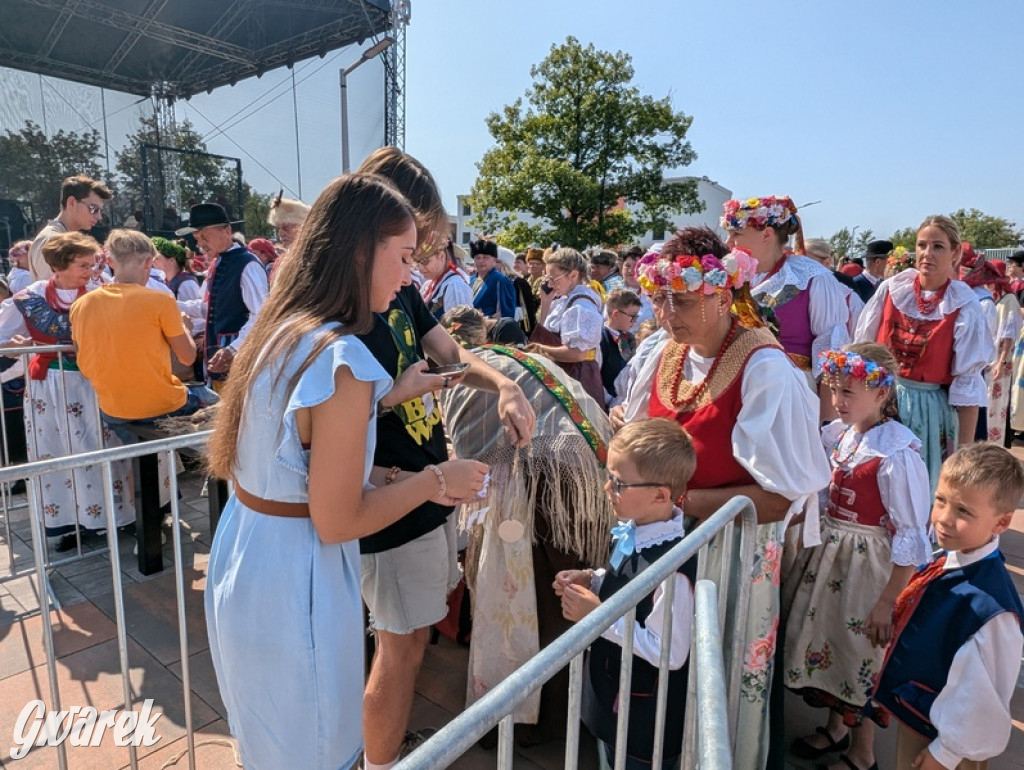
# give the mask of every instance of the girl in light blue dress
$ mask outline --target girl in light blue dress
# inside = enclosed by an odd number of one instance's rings
[[[410,265],[418,244],[413,214],[406,200],[387,182],[373,175],[353,174],[336,179],[316,201],[298,240],[280,266],[274,288],[232,366],[209,447],[212,472],[234,481],[234,492],[219,523],[209,562],[205,600],[211,654],[229,723],[247,770],[294,767],[311,770],[352,768],[362,748],[363,632],[358,538],[381,529],[428,500],[447,505],[477,495],[487,470],[484,464],[464,459],[442,463],[411,475],[373,468],[376,402],[391,388],[391,379],[355,335],[369,330],[374,312],[384,312],[399,289],[410,282]]]

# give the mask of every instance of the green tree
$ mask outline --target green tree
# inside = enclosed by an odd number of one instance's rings
[[[828,240],[836,259],[840,259],[852,256],[854,246],[853,237],[849,229],[845,227],[831,235]]]
[[[233,204],[236,199],[236,178],[234,165],[210,156],[147,150],[147,173],[149,180],[150,199],[154,209],[153,213],[158,230],[163,207],[172,204],[184,210],[190,200],[201,202],[214,201],[221,195]],[[120,197],[133,210],[142,208],[144,179],[140,147],[145,143],[204,153],[208,150],[200,135],[188,120],[178,124],[175,131],[169,135],[160,131],[155,115],[143,118],[137,131],[127,136],[127,146],[116,153],[116,167]]]
[[[631,83],[634,73],[629,54],[600,51],[569,36],[563,45],[553,45],[548,56],[530,70],[533,84],[523,97],[485,120],[496,145],[478,163],[479,174],[472,191],[473,208],[478,212],[473,222],[481,231],[498,235],[516,223],[513,212],[527,212],[540,224],[515,228],[517,241],[529,229],[539,242],[554,241],[577,247],[628,242],[648,231],[670,229],[672,214],[701,211],[695,180],[666,184],[661,170],[685,167],[697,157],[685,137],[693,118],[673,110],[670,99],[645,96]],[[635,208],[628,210],[622,204],[626,200]]]
[[[38,124],[27,120],[25,126],[17,132],[7,130],[0,138],[0,197],[29,201],[33,206],[37,221],[52,217],[58,213],[60,205],[60,186],[63,179],[70,175],[85,174],[95,179],[105,179],[100,162],[101,137],[96,130],[80,134],[61,130],[52,136],[47,136]]]
[[[892,235],[890,239],[893,243],[895,247],[902,246],[910,251],[914,251],[916,247],[917,235],[916,228],[908,227],[897,231]]]
[[[1018,229],[1014,223],[1004,218],[988,215],[977,209],[972,208],[968,210],[960,209],[948,215],[958,224],[962,240],[971,243],[974,248],[981,250],[987,249],[1015,247],[1024,243],[1024,230]],[[915,250],[917,238],[917,228],[909,227],[896,231],[891,239],[896,247],[901,245],[911,250]]]
[[[868,244],[875,239],[875,236],[872,229],[866,229],[857,235],[854,247],[855,256],[863,256],[866,252]]]
[[[1015,224],[1001,217],[987,215],[977,209],[972,208],[968,210],[960,209],[950,215],[959,226],[962,240],[971,243],[976,249],[1005,248],[1020,245],[1024,237],[1024,232],[1016,228]]]
[[[267,221],[273,195],[254,192],[247,183],[243,183],[244,207],[244,218],[243,231],[248,239],[259,237],[268,237],[274,235],[274,229]]]

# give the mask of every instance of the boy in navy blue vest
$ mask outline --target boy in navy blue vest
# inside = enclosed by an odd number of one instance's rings
[[[609,441],[607,462],[608,480],[605,487],[620,523],[613,530],[614,539],[609,563],[601,570],[569,570],[558,573],[553,588],[562,601],[563,616],[577,622],[683,539],[683,512],[674,502],[682,497],[696,466],[695,449],[686,431],[674,421],[659,418],[629,423]],[[652,763],[661,642],[664,632],[664,588],[660,586],[638,604],[634,632],[634,653],[627,742],[627,770],[649,769]],[[618,689],[625,621],[621,617],[591,645],[584,682],[582,720],[599,741],[599,751],[609,766],[613,764],[619,698]],[[689,650],[693,615],[693,587],[696,565],[695,558],[683,565],[675,577],[676,585],[672,616],[667,707],[662,768],[677,767],[682,741]]]
[[[930,517],[939,545],[947,552],[915,576],[897,600],[894,609],[893,634],[873,697],[899,720],[897,769],[943,770],[986,768],[987,760],[1004,752],[1011,732],[1010,701],[1017,679],[1024,640],[1021,630],[1022,605],[999,550],[999,534],[1009,528],[1014,510],[1024,493],[1024,468],[1008,451],[988,442],[962,447],[943,464]]]

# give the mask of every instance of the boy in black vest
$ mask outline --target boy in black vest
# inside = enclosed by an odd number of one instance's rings
[[[947,552],[918,573],[898,598],[894,607],[893,634],[873,697],[899,720],[896,770],[950,770],[974,770],[987,767],[987,760],[1004,752],[1011,733],[1010,700],[1016,685],[1024,639],[1020,626],[1024,610],[999,549],[999,534],[1007,530],[1024,490],[1024,468],[1008,451],[991,443],[975,443],[959,450],[943,464],[930,517],[939,545]]]
[[[634,354],[637,346],[636,339],[631,330],[635,323],[641,309],[641,300],[637,294],[627,289],[615,289],[608,294],[605,304],[606,312],[606,321],[602,332],[601,351],[602,360],[601,371],[602,382],[607,395],[611,397],[609,404],[614,405],[622,400],[617,390],[615,382],[621,372]]]
[[[614,528],[612,551],[608,564],[601,570],[569,570],[558,573],[553,588],[561,598],[563,614],[568,620],[579,621],[680,541],[684,535],[682,510],[674,503],[683,496],[696,464],[696,453],[687,432],[672,420],[659,418],[628,423],[609,441],[606,490],[620,524]],[[658,668],[664,625],[664,588],[660,586],[638,604],[634,632],[634,655],[627,744],[627,770],[650,769],[653,755]],[[584,682],[582,718],[588,729],[599,739],[599,750],[609,765],[613,765],[624,620],[620,617],[591,647]],[[682,742],[689,651],[693,616],[693,583],[697,559],[691,559],[677,573],[672,615],[668,692],[662,768],[676,767]]]

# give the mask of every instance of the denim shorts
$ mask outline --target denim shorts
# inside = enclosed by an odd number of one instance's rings
[[[444,525],[404,545],[386,551],[361,555],[361,590],[363,599],[370,611],[370,628],[397,634],[409,634],[418,629],[428,627],[442,620],[448,614],[447,597],[461,576],[457,559],[456,540],[456,515],[449,516]]]

